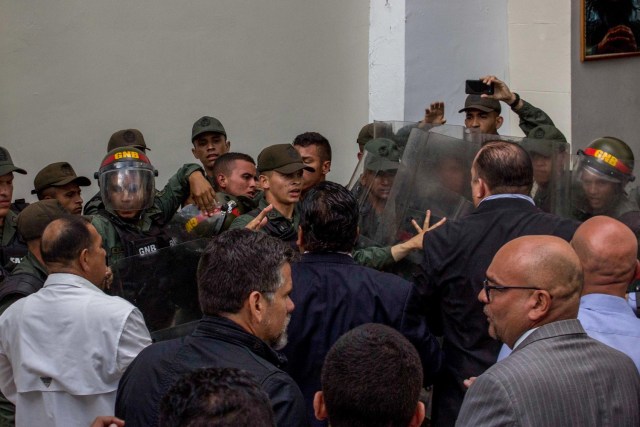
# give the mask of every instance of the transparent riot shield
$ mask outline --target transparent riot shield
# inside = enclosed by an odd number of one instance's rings
[[[125,258],[111,266],[114,277],[112,288],[112,292],[126,299],[139,308],[144,316],[148,329],[152,331],[168,328],[174,324],[177,312],[181,323],[201,318],[197,294],[196,273],[199,258],[210,239],[197,239],[165,248],[153,252]]]
[[[581,155],[573,155],[571,162],[571,187],[569,216],[581,221],[585,221],[593,216],[600,215],[610,216],[626,224],[638,235],[640,234],[640,209],[638,201],[638,187],[635,181],[622,180],[610,176],[602,172],[599,164]]]
[[[412,129],[403,152],[402,166],[395,178],[393,187],[390,192],[389,200],[381,217],[374,240],[383,244],[392,244],[406,240],[416,234],[410,220],[414,219],[421,225],[424,221],[426,210],[431,210],[433,223],[444,217],[454,219],[467,215],[473,208],[470,191],[470,171],[472,162],[480,146],[475,134],[460,126],[443,125],[432,128],[426,131],[417,127]]]
[[[225,229],[226,223],[231,221],[238,216],[235,202],[230,202],[222,204],[217,201],[213,213],[209,215],[202,213],[196,205],[188,205],[177,212],[167,226],[168,233],[173,237],[176,237],[177,241],[182,242],[193,240],[200,238],[212,237],[218,234]]]
[[[521,145],[529,154],[532,161],[534,182],[532,188],[531,195],[537,207],[544,211],[562,216],[569,216],[570,209],[569,205],[571,186],[570,166],[571,158],[569,150],[569,144],[563,141],[531,138],[522,138]]]

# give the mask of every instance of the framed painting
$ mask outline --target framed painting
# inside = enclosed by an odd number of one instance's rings
[[[582,4],[581,47],[581,61],[613,58],[640,55],[640,0],[580,0]]]

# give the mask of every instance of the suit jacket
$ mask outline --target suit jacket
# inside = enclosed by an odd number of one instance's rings
[[[482,305],[477,299],[487,269],[495,254],[505,243],[523,235],[554,235],[569,241],[578,226],[577,222],[543,212],[526,200],[515,198],[501,198],[483,201],[473,213],[457,221],[450,221],[437,229],[425,235],[423,268],[425,276],[421,288],[426,298],[425,304],[430,326],[443,335],[443,350],[445,354],[442,371],[434,386],[433,419],[436,426],[450,426],[454,424],[466,390],[462,382],[466,378],[479,375],[496,362],[501,344],[488,335],[488,326]]]
[[[640,425],[640,376],[633,362],[628,356],[589,337],[576,319],[552,322],[535,330],[518,346],[510,356],[493,366],[477,379],[467,392],[456,426],[580,426],[619,427]]]
[[[338,253],[306,253],[292,268],[293,290],[290,296],[295,305],[288,328],[288,344],[283,350],[289,361],[285,369],[299,385],[305,399],[310,420],[317,425],[323,425],[314,420],[312,403],[314,394],[321,389],[320,378],[321,369],[327,352],[340,336],[357,326],[370,322],[385,324],[399,331],[413,343],[421,357],[425,382],[431,382],[434,372],[440,367],[440,352],[438,343],[427,327],[425,318],[421,315],[419,304],[412,284],[394,275],[358,265],[349,255]]]

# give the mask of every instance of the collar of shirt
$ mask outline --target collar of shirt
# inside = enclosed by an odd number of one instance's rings
[[[632,310],[625,299],[621,297],[606,294],[595,293],[591,294],[583,295],[580,300],[580,309],[589,310],[593,310],[602,312],[623,313],[628,311],[632,313]]]
[[[78,287],[83,287],[103,293],[104,292],[90,282],[84,278],[80,276],[74,274],[64,273],[51,273],[47,278],[43,286],[44,287],[59,285],[73,286]]]
[[[529,330],[528,330],[524,333],[521,336],[515,343],[512,349],[513,350],[515,350],[526,338],[537,329],[537,327]]]
[[[535,203],[531,197],[526,195],[520,194],[497,194],[495,195],[491,195],[483,199],[479,202],[479,205],[486,201],[490,200],[499,199],[511,198],[514,199],[521,199],[525,200],[529,202],[533,205],[535,206]]]

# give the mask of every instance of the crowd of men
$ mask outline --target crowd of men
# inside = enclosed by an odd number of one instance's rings
[[[469,95],[464,104],[465,128],[446,127],[444,102],[431,103],[422,121],[395,129],[387,122],[364,125],[357,138],[359,165],[349,188],[326,180],[331,170],[331,144],[318,132],[305,132],[288,144],[264,146],[255,161],[249,154],[232,152],[225,127],[215,117],[203,116],[192,125],[192,154],[200,162],[183,165],[159,191],[144,135],[134,128],[113,133],[96,177],[101,190],[84,205],[80,188],[91,184],[66,161],[47,164],[34,177],[35,204],[12,203],[14,173],[24,175],[6,148],[0,147],[0,214],[2,279],[0,295],[0,426],[309,426],[534,426],[640,426],[640,320],[634,312],[634,282],[639,276],[640,206],[627,186],[633,179],[633,151],[619,138],[601,137],[580,152],[572,170],[568,143],[547,114],[522,99],[495,76],[481,78],[494,87],[493,95]],[[525,139],[498,135],[503,120],[501,102],[517,114]]]

